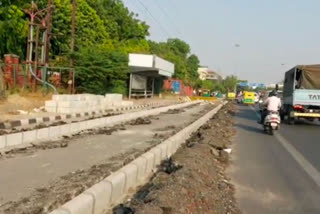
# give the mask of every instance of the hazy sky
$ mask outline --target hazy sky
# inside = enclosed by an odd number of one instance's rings
[[[158,41],[163,41],[170,37],[178,37],[189,43],[193,52],[199,56],[202,65],[206,65],[215,70],[219,71],[225,75],[236,74],[241,78],[254,82],[270,83],[282,80],[285,71],[297,64],[320,64],[320,0],[314,0],[123,0],[126,6],[131,10],[139,14],[139,18],[146,21],[150,26],[151,39]],[[235,47],[237,43],[241,47]],[[153,14],[151,16],[147,11]]]

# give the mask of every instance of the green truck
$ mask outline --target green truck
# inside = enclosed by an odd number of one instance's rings
[[[300,65],[293,68],[285,73],[285,78],[284,82],[283,95],[282,117],[286,119],[289,124],[294,124],[297,119],[303,118],[312,121],[316,119],[320,119],[320,65]]]

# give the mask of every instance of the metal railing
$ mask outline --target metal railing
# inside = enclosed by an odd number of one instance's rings
[[[63,67],[55,67],[37,66],[29,64],[10,64],[0,63],[0,95],[1,97],[1,80],[2,82],[3,88],[7,90],[15,88],[31,89],[40,85],[42,86],[43,91],[48,92],[50,87],[55,93],[59,89],[68,89],[69,73],[71,70],[73,74],[73,82],[75,78],[75,71],[73,68]],[[2,79],[1,77],[2,72]]]

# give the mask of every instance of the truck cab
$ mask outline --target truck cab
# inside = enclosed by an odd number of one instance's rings
[[[299,65],[286,72],[285,76],[283,94],[283,117],[286,118],[289,124],[294,124],[297,119],[303,118],[312,121],[316,119],[320,119],[320,65]]]

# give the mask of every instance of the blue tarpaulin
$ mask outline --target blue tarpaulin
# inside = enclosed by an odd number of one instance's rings
[[[172,88],[174,92],[180,92],[180,82],[178,81],[173,81],[172,84]]]

